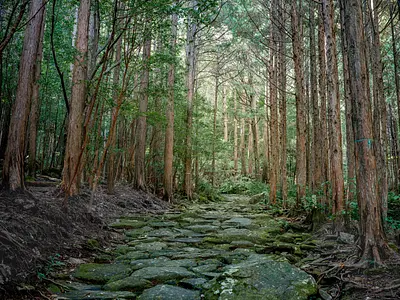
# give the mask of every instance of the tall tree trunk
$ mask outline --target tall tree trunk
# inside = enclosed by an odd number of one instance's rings
[[[286,206],[287,194],[287,145],[287,134],[286,99],[286,47],[285,20],[286,22],[285,13],[285,0],[283,0],[278,2],[278,16],[282,16],[283,18],[279,24],[278,37],[278,44],[279,48],[278,55],[278,67],[279,73],[278,73],[279,98],[280,131],[280,185],[282,201],[284,206]]]
[[[306,137],[307,133],[306,118],[306,106],[304,88],[303,65],[303,35],[302,28],[299,16],[301,16],[301,0],[300,0],[300,4],[297,4],[298,1],[293,1],[291,13],[292,32],[293,56],[295,71],[296,101],[296,177],[297,199],[297,205],[300,205],[301,200],[306,196],[306,170],[307,169],[306,162]]]
[[[43,53],[43,48],[44,26],[45,22],[43,20],[40,35],[40,39],[38,47],[36,64],[34,70],[34,77],[32,87],[32,96],[29,120],[29,145],[28,172],[31,177],[35,177],[36,173],[36,161],[37,139],[37,131],[39,119],[40,107],[40,100],[39,89],[40,87],[39,82],[41,75],[41,64]]]
[[[215,78],[214,96],[213,117],[213,128],[212,149],[212,162],[211,179],[211,183],[214,188],[215,181],[216,163],[216,152],[215,150],[216,146],[217,132],[216,134],[217,116],[218,101],[219,81],[219,57],[217,57],[217,63],[215,71],[216,71]]]
[[[234,103],[234,121],[233,119],[234,126],[233,124],[234,130],[233,132],[234,140],[233,158],[234,162],[234,171],[235,175],[237,174],[238,170],[238,151],[239,153],[238,144],[238,123],[237,104],[237,92],[235,91],[233,99]]]
[[[113,117],[117,112],[118,92],[119,88],[120,74],[120,69],[121,69],[120,65],[122,44],[122,36],[117,42],[116,46],[115,55],[115,60],[116,66],[114,70],[113,79],[113,105],[111,116],[111,120]],[[115,180],[116,168],[115,164],[116,152],[116,135],[113,135],[110,146],[109,157],[107,167],[107,193],[114,194]]]
[[[255,178],[259,180],[260,170],[259,156],[258,139],[258,118],[256,114],[255,114],[253,118],[251,120],[251,128],[253,140],[253,144],[254,162],[254,166]],[[257,106],[256,99],[255,95],[251,95],[252,110],[256,113]]]
[[[378,11],[376,6],[377,4],[375,0],[371,0],[371,3],[368,3],[370,19],[368,23],[370,27],[372,41],[371,42],[371,59],[373,83],[373,120],[374,142],[378,177],[379,197],[382,207],[382,216],[384,220],[387,218],[388,203],[387,202],[388,189],[387,178],[386,152],[387,146],[387,136],[386,132],[387,128],[387,120],[386,103],[384,90],[383,71],[380,49],[379,22]]]
[[[223,85],[223,113],[224,131],[224,141],[227,142],[228,142],[229,137],[228,130],[228,124],[229,122],[227,108],[227,96],[226,85]]]
[[[193,19],[189,17],[188,25],[186,52],[187,78],[187,90],[188,88],[187,98],[186,130],[184,168],[184,176],[183,189],[185,196],[189,199],[193,199],[192,167],[192,138],[193,116],[193,104],[195,88],[195,73],[196,51],[195,43],[196,41],[196,37],[197,25]],[[197,0],[192,0],[191,5],[193,10],[197,10]]]
[[[26,132],[27,125],[32,94],[32,84],[35,78],[35,68],[37,61],[40,42],[41,30],[43,26],[44,18],[44,0],[33,0],[30,5],[29,22],[25,30],[24,40],[20,64],[18,84],[17,88],[15,101],[12,110],[7,145],[3,170],[3,185],[8,189],[12,191],[21,190],[25,189],[24,182],[24,156]]]
[[[378,189],[378,182],[376,168],[376,161],[373,146],[373,137],[371,105],[371,101],[369,93],[369,82],[366,59],[366,40],[364,34],[364,29],[361,0],[342,0],[344,4],[345,22],[346,38],[349,49],[348,57],[349,63],[351,97],[353,113],[353,123],[355,134],[356,168],[356,173],[358,193],[357,196],[360,215],[360,244],[362,252],[361,260],[365,263],[372,259],[378,264],[382,263],[382,258],[385,258],[390,252],[385,236],[382,219],[382,209],[379,198]]]
[[[97,56],[100,30],[100,25],[99,4],[99,0],[92,0],[92,12],[90,16],[89,27],[89,40],[88,63],[88,71],[89,79],[93,78],[96,67],[96,60]]]
[[[313,129],[312,146],[313,152],[311,166],[313,176],[312,181],[312,190],[315,195],[321,187],[322,182],[322,163],[321,156],[322,138],[320,130],[320,122],[318,98],[317,68],[317,60],[316,47],[315,30],[316,26],[315,21],[315,3],[310,2],[310,64],[311,104],[312,117]]]
[[[78,194],[81,178],[80,169],[80,154],[82,150],[83,124],[83,117],[84,107],[87,96],[87,66],[88,44],[88,32],[90,13],[90,0],[82,0],[79,7],[78,16],[76,45],[77,54],[73,65],[72,86],[70,105],[70,111],[68,124],[66,150],[64,160],[63,178],[64,190],[67,196],[73,196]]]
[[[279,24],[277,13],[277,9],[278,5],[277,0],[273,0],[271,3],[272,18],[270,28],[270,48],[269,71],[269,79],[270,85],[269,89],[270,113],[270,126],[271,148],[270,171],[269,179],[270,189],[269,198],[272,205],[276,203],[278,179],[279,167],[279,132],[278,111],[277,88],[278,84],[277,75],[277,53],[278,49],[276,24]]]
[[[245,119],[243,115],[245,114],[245,107],[242,103],[242,116],[240,122],[240,146],[241,166],[241,175],[245,176],[247,175],[246,160],[246,141],[245,136],[246,138],[246,132]]]
[[[348,57],[348,48],[345,35],[346,33],[344,29],[345,20],[344,19],[344,8],[343,1],[340,1],[341,37],[341,44],[343,69],[344,85],[345,112],[346,120],[346,148],[347,170],[347,190],[346,197],[347,201],[346,206],[347,211],[349,203],[355,196],[353,192],[355,191],[355,158],[354,147],[355,147],[354,140],[354,131],[352,121],[352,109],[351,105],[350,84],[349,72]]]
[[[320,109],[320,125],[321,151],[322,182],[323,186],[323,195],[321,200],[321,204],[328,208],[329,203],[328,198],[328,183],[330,179],[330,175],[328,139],[327,122],[326,88],[327,84],[326,75],[325,38],[325,34],[322,10],[322,4],[319,10],[319,16],[318,45],[319,75],[319,87]]]
[[[248,166],[248,170],[247,172],[249,176],[252,176],[254,173],[253,165],[254,151],[253,144],[254,140],[253,139],[253,135],[251,123],[251,119],[246,119],[246,125],[248,126],[247,143],[248,147],[247,148],[248,152],[247,154]]]
[[[339,85],[336,46],[336,40],[334,28],[334,15],[333,0],[323,0],[322,5],[323,12],[326,44],[327,74],[327,84],[328,104],[329,144],[330,150],[332,199],[333,203],[334,225],[334,231],[337,232],[343,231],[344,227],[344,184],[343,173],[342,150],[342,138],[340,112],[340,104]]]
[[[174,134],[174,121],[175,81],[175,65],[176,53],[177,31],[178,16],[175,12],[172,16],[171,33],[170,47],[172,56],[175,60],[169,65],[168,82],[168,100],[166,114],[167,123],[165,135],[164,163],[164,194],[163,199],[171,203],[173,199],[173,156]]]
[[[265,99],[264,98],[265,113],[263,130],[264,150],[263,175],[263,180],[265,183],[269,183],[269,174],[270,172],[269,168],[270,162],[270,134],[269,129],[270,131],[269,116],[269,110],[268,89],[268,84],[267,79],[268,67],[266,64],[265,87],[264,85]]]
[[[142,190],[146,190],[145,173],[145,161],[146,147],[147,125],[147,119],[146,115],[148,106],[148,98],[149,76],[150,70],[149,61],[151,53],[151,37],[147,35],[143,48],[143,61],[144,67],[140,84],[140,92],[139,111],[140,115],[137,121],[137,127],[136,132],[137,136],[135,146],[135,154],[133,186],[137,189]]]
[[[390,7],[390,17],[392,48],[393,57],[394,73],[395,78],[396,96],[396,100],[398,111],[398,116],[400,116],[400,74],[398,70],[399,66],[399,60],[398,53],[396,45],[396,41],[394,24],[395,4]],[[397,152],[395,156],[397,163],[398,168],[400,168],[400,152]],[[397,169],[395,174],[393,175],[397,177],[396,179],[396,183],[400,181],[400,169]],[[396,186],[396,190],[400,193],[400,186]],[[400,151],[399,147],[396,149]],[[399,125],[400,127],[400,121],[399,123],[398,121]],[[397,140],[397,136],[396,134],[396,138]],[[398,140],[396,143],[398,144]]]

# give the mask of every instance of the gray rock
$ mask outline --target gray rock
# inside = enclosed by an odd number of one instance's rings
[[[193,259],[179,259],[177,260],[170,260],[162,263],[161,266],[166,267],[180,267],[191,268],[196,266],[197,264],[195,260]]]
[[[167,285],[158,285],[154,287],[146,290],[142,294],[138,299],[141,300],[155,300],[153,299],[162,300],[200,300],[200,294],[198,291],[194,291],[178,287]]]
[[[207,280],[203,278],[187,278],[189,279],[184,279],[180,281],[179,285],[180,285],[183,287],[188,287],[192,289],[201,289],[203,288],[205,283],[207,283]]]
[[[275,261],[265,256],[253,254],[245,261],[235,265],[230,265],[226,267],[223,275],[214,279],[210,289],[206,294],[206,299],[219,295],[220,300],[264,299],[276,300],[278,299],[287,300],[306,300],[310,296],[316,294],[317,290],[317,286],[315,280],[309,275],[303,271],[290,265],[289,263]]]
[[[143,268],[132,273],[131,278],[144,279],[152,281],[154,280],[160,282],[168,280],[176,280],[186,278],[196,277],[195,274],[182,267],[163,267],[149,267]]]
[[[145,259],[149,257],[149,254],[141,251],[132,251],[117,257],[116,260],[130,263],[132,260],[141,259]]]
[[[246,228],[247,227],[248,227],[252,224],[252,220],[247,218],[238,217],[234,217],[222,223],[225,225],[229,225]]]
[[[151,242],[149,243],[143,243],[135,246],[136,250],[147,251],[161,250],[167,248],[167,244],[160,242]]]
[[[176,233],[173,232],[169,229],[159,229],[148,233],[147,236],[152,237],[172,237],[176,236]]]
[[[217,270],[219,266],[220,265],[214,264],[208,264],[204,265],[201,265],[197,267],[192,268],[193,271],[201,274],[207,272],[212,272]]]
[[[174,227],[175,227],[179,224],[177,222],[173,221],[164,221],[166,222],[161,221],[159,222],[153,222],[149,223],[149,226],[156,228]]]
[[[154,266],[158,266],[170,261],[171,260],[165,257],[157,257],[159,258],[147,259],[133,260],[130,264],[133,269],[136,270],[146,267]]]
[[[192,230],[192,231],[200,233],[215,232],[219,229],[219,227],[211,225],[190,225],[192,226],[188,226],[187,229]]]
[[[143,289],[151,287],[152,285],[150,281],[145,279],[130,276],[116,281],[112,281],[103,286],[103,289],[109,291],[121,291],[125,290],[134,291],[142,291]]]
[[[190,244],[197,244],[202,242],[204,240],[201,238],[177,238],[173,239],[169,239],[166,241],[171,242],[183,243]]]

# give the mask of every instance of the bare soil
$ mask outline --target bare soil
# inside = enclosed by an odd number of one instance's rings
[[[85,188],[80,196],[69,199],[67,210],[62,205],[64,199],[54,184],[39,183],[29,187],[25,193],[14,193],[0,192],[0,299],[43,299],[43,295],[40,291],[41,282],[40,277],[48,271],[56,261],[67,261],[69,257],[78,258],[85,258],[90,257],[96,248],[100,249],[107,245],[112,239],[113,231],[107,230],[107,224],[121,216],[140,213],[163,213],[169,208],[169,204],[154,196],[138,191],[126,186],[117,186],[115,194],[109,195],[100,187],[94,198],[94,206],[89,214],[87,206],[90,198],[90,191]]]

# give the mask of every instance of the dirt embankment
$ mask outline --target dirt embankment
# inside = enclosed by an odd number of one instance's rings
[[[79,196],[68,200],[68,210],[63,209],[62,203],[64,199],[59,193],[56,186],[30,186],[27,192],[23,194],[0,192],[0,298],[14,295],[20,288],[22,283],[36,283],[40,274],[56,255],[64,257],[82,257],[89,256],[93,246],[89,241],[94,241],[100,245],[109,240],[112,232],[105,230],[107,224],[113,219],[120,216],[138,213],[159,213],[168,209],[168,204],[156,197],[124,186],[118,187],[114,195],[108,195],[100,188],[95,197],[93,210],[89,214],[87,207],[90,196],[88,189]]]

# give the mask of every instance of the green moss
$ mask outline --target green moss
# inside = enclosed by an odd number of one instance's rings
[[[88,247],[91,249],[99,248],[100,247],[100,243],[95,239],[88,239],[87,242]]]

